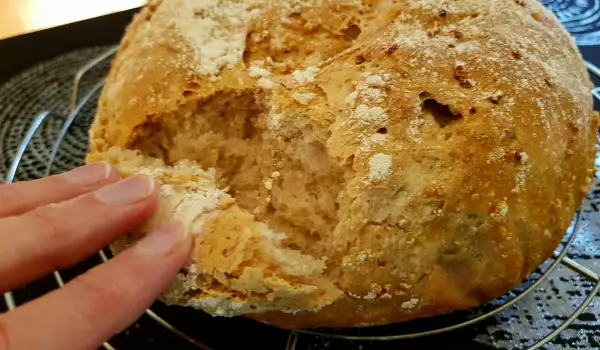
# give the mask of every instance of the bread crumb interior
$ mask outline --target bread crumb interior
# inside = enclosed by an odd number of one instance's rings
[[[240,208],[255,215],[257,220],[265,223],[273,230],[287,234],[286,245],[317,258],[327,256],[326,240],[321,240],[323,236],[331,235],[338,221],[337,215],[338,209],[337,197],[344,184],[337,180],[343,177],[343,171],[336,161],[328,155],[322,142],[316,140],[311,126],[300,127],[289,137],[276,136],[268,129],[267,96],[258,90],[220,92],[209,98],[184,105],[177,111],[167,116],[151,119],[137,129],[131,148],[141,151],[144,155],[159,158],[170,165],[182,160],[192,160],[197,162],[205,169],[216,168],[218,188],[227,188]]]

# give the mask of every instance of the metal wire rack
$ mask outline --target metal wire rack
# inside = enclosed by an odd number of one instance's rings
[[[594,272],[571,259],[567,255],[578,234],[582,220],[582,212],[577,212],[572,224],[568,230],[562,243],[542,272],[518,293],[512,293],[458,321],[440,326],[436,325],[416,331],[403,332],[391,331],[386,328],[380,331],[369,332],[365,336],[362,331],[352,330],[340,331],[324,329],[318,330],[304,330],[290,331],[285,350],[295,350],[301,333],[328,338],[358,341],[385,341],[411,339],[439,334],[456,330],[473,325],[507,310],[541,285],[556,268],[562,265],[593,283],[593,287],[584,299],[563,322],[528,348],[530,350],[540,349],[551,341],[572,324],[592,302],[600,290],[600,276]],[[50,111],[43,112],[35,117],[16,153],[5,179],[6,184],[14,182],[23,158],[33,139],[43,125],[50,120],[59,120],[63,124],[50,152],[50,156],[44,169],[44,176],[52,174],[57,159],[60,155],[63,142],[74,124],[90,122],[80,120],[81,111],[87,104],[96,102],[93,99],[104,85],[105,79],[95,83],[89,92],[82,95],[80,87],[83,77],[93,68],[112,59],[118,47],[112,47],[82,67],[74,77],[69,115],[64,115]],[[150,318],[169,331],[200,349],[210,350],[209,346],[183,332],[149,308],[146,313]],[[3,297],[9,311],[18,307],[11,292],[6,292]],[[589,71],[600,79],[600,68],[589,62],[585,62]],[[54,271],[54,278],[59,289],[65,284],[61,272]],[[600,86],[592,91],[593,96],[600,102]],[[99,256],[104,263],[109,259],[105,251],[99,251]],[[117,350],[109,342],[102,344],[106,350]],[[77,145],[84,150],[88,145]]]

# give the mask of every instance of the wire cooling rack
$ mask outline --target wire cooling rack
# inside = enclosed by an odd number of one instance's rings
[[[419,321],[408,326],[396,325],[363,329],[337,330],[327,329],[290,331],[285,350],[296,350],[300,334],[317,336],[328,339],[340,339],[361,342],[373,342],[411,339],[435,335],[456,330],[473,325],[497,315],[513,307],[520,301],[540,287],[559,266],[565,267],[591,282],[593,286],[585,297],[552,331],[542,335],[525,349],[535,350],[543,347],[568,328],[590,305],[600,290],[600,278],[598,274],[568,257],[569,252],[579,233],[582,222],[582,212],[578,211],[561,244],[551,259],[514,291],[499,299],[475,310]],[[104,75],[90,72],[101,67],[104,73],[118,48],[112,47],[86,64],[75,74],[69,114],[46,111],[36,116],[17,149],[5,179],[6,184],[14,182],[23,170],[23,160],[27,152],[35,152],[36,146],[34,139],[47,123],[60,123],[47,161],[43,164],[39,165],[35,176],[25,176],[26,179],[49,175],[70,169],[80,164],[87,148],[87,134],[81,130],[86,131],[90,124],[98,95],[104,84]],[[187,334],[149,308],[145,314],[161,326],[199,349],[212,349],[201,341]],[[82,81],[85,75],[94,75],[96,81],[88,88],[86,93],[82,93]],[[3,294],[8,311],[15,309],[17,304],[11,292]],[[57,286],[61,288],[64,284],[63,273],[56,271],[53,276]],[[600,79],[600,68],[586,61],[590,72]],[[593,96],[600,102],[600,87],[592,91]],[[110,254],[100,251],[99,255],[102,261],[107,261]],[[107,342],[102,345],[108,350],[119,350]]]

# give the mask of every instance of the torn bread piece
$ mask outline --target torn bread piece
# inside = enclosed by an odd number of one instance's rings
[[[194,252],[191,259],[161,298],[168,304],[189,305],[219,316],[235,316],[245,314],[262,313],[275,310],[290,313],[320,309],[341,297],[343,293],[323,277],[325,262],[283,246],[285,234],[272,231],[268,226],[255,220],[254,216],[241,210],[227,191],[216,188],[214,170],[204,170],[196,163],[189,161],[181,161],[169,167],[154,159],[147,158],[137,152],[112,149],[106,154],[105,160],[111,162],[122,176],[142,174],[152,177],[160,187],[160,197],[158,210],[148,223],[139,230],[113,243],[110,248],[116,255],[154,229],[174,221],[181,222],[187,233],[195,236]]]

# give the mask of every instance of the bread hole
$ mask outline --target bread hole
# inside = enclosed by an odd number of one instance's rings
[[[205,15],[205,10],[202,8],[197,8],[193,9],[193,16],[196,18],[203,18]]]
[[[168,149],[170,146],[171,134],[167,131],[163,130],[162,125],[159,121],[155,120],[156,116],[149,116],[149,121],[135,128],[135,132],[136,138],[131,141],[131,145],[135,148],[140,150],[151,157],[162,159],[168,161]],[[144,137],[151,135],[155,137]]]
[[[445,256],[449,256],[458,254],[460,252],[460,248],[456,242],[451,242],[451,243],[444,247],[442,251],[442,255]]]
[[[270,202],[267,207],[266,210],[268,215],[273,215],[276,211],[276,210],[272,203]]]
[[[502,95],[493,95],[488,98],[488,101],[493,104],[498,105],[502,97]]]
[[[521,164],[523,160],[522,152],[518,151],[516,152],[514,152],[514,159],[516,163]]]
[[[366,58],[362,55],[359,55],[355,56],[355,61],[356,65],[360,65],[366,61]]]
[[[433,98],[427,98],[423,103],[423,112],[430,114],[438,125],[443,128],[462,119],[463,118],[461,114],[452,112],[449,106],[440,103]]]
[[[183,92],[183,96],[186,98],[193,96],[195,93],[195,91],[185,90]]]
[[[451,30],[450,33],[458,40],[459,40],[463,39],[464,35],[461,31],[454,29],[456,30]]]
[[[470,114],[476,114],[477,112],[477,108],[475,107],[471,107],[469,110]]]
[[[246,49],[243,53],[243,54],[242,58],[244,63],[245,63],[247,67],[250,61],[251,54],[250,50]]]
[[[432,97],[432,96],[429,92],[425,91],[421,93],[420,92],[419,97],[422,103],[426,100]]]
[[[395,42],[394,44],[393,44],[389,46],[385,49],[386,54],[390,55],[397,51],[399,47],[398,46]]]
[[[344,164],[345,166],[352,167],[355,159],[355,155],[353,154],[349,156],[348,156],[345,161]]]
[[[433,38],[437,36],[441,33],[441,28],[437,27],[433,28],[432,28],[428,30],[427,31],[427,36],[431,38]]]
[[[378,135],[379,134],[383,134],[383,135],[387,134],[388,131],[387,128],[383,127],[377,130]]]
[[[349,26],[343,31],[344,35],[344,39],[348,41],[353,41],[357,39],[360,35],[362,31],[360,27],[355,24],[353,24]]]
[[[195,90],[200,89],[201,85],[199,83],[195,82],[191,81],[193,82],[188,82],[187,85],[188,89],[193,90]]]
[[[252,39],[253,31],[249,31],[246,37],[246,44],[245,49],[243,53],[242,59],[244,63],[247,67],[250,65],[251,55],[251,51],[250,51],[248,43],[252,43]]]
[[[567,126],[572,132],[573,134],[577,135],[579,132],[579,128],[576,124],[572,123],[568,123]]]
[[[244,122],[243,133],[242,139],[250,139],[254,137],[254,136],[257,132],[257,130],[252,119],[251,118],[247,118]]]
[[[301,31],[307,29],[309,29],[304,27],[305,23],[306,25],[306,20],[305,20],[300,12],[295,12],[286,17],[287,18],[281,23],[286,27],[293,30],[299,30]]]
[[[516,132],[512,130],[504,130],[502,134],[502,141],[504,142],[508,142],[515,141],[517,138]]]

